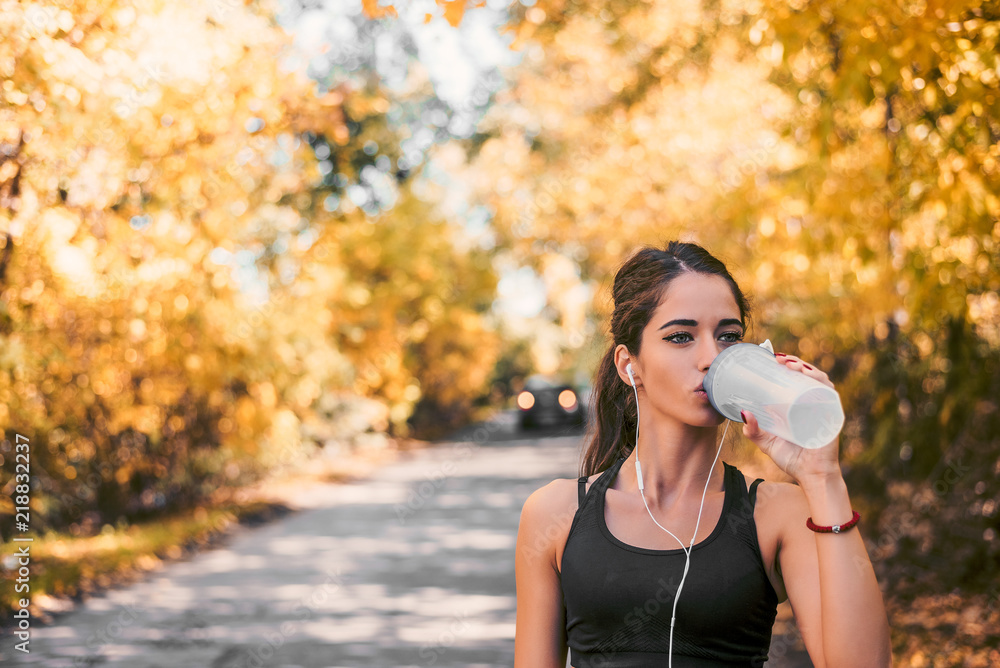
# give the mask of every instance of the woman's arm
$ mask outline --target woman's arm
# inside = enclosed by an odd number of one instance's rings
[[[839,464],[837,439],[819,449],[805,449],[762,431],[753,416],[747,412],[744,434],[756,443],[784,471],[795,479],[799,486],[783,485],[770,503],[769,521],[778,522],[778,566],[806,646],[815,665],[822,668],[886,667],[891,665],[891,647],[889,627],[881,593],[859,529],[855,527],[839,534],[814,532],[805,526],[808,517],[821,526],[844,524],[852,518],[853,510]],[[777,358],[789,368],[800,371],[832,387],[826,374],[793,357]]]
[[[816,668],[863,667],[882,667],[891,665],[889,629],[881,593],[858,526],[839,534],[815,533],[805,526],[806,517],[811,517],[819,525],[841,524],[850,519],[852,513],[846,487],[841,476],[827,487],[816,485],[807,489],[786,484],[767,501],[768,520],[779,523],[780,544],[777,556],[780,573],[808,652]]]
[[[569,529],[565,524],[567,503],[571,503],[575,511],[576,502],[575,480],[556,480],[533,493],[526,501],[522,509],[515,554],[516,597],[515,668],[565,668],[567,652],[564,609],[556,555],[560,539],[564,542]]]

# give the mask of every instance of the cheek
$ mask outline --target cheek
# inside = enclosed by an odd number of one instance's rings
[[[659,393],[670,393],[675,390],[677,374],[673,364],[670,363],[669,357],[665,356],[647,370],[647,375],[651,382]]]

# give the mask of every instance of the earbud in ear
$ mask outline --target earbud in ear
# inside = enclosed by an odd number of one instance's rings
[[[635,385],[634,377],[631,363],[628,363],[626,367],[626,372],[630,380],[632,386],[634,387]]]

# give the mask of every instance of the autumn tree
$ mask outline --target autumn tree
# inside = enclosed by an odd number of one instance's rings
[[[542,274],[554,255],[577,263],[580,281],[594,286],[593,324],[608,314],[607,285],[617,265],[636,246],[678,237],[701,242],[730,263],[758,306],[755,333],[830,370],[851,416],[842,438],[845,465],[870,519],[873,559],[899,602],[919,595],[925,613],[895,637],[899,654],[919,662],[930,656],[919,647],[942,637],[935,620],[966,603],[983,614],[969,615],[970,643],[934,659],[944,665],[995,660],[985,628],[998,621],[994,580],[1000,566],[997,381],[1000,376],[1000,292],[997,158],[1000,117],[997,106],[999,13],[993,3],[689,2],[575,2],[540,0],[528,6],[513,5],[510,26],[525,61],[509,73],[511,83],[468,144],[470,178],[493,212],[492,222],[504,251]],[[604,341],[599,325],[572,325],[557,302],[566,289],[549,289],[556,320],[563,328],[567,364],[591,334]]]
[[[323,445],[368,433],[403,433],[418,402],[466,410],[495,356],[495,336],[484,318],[494,280],[488,260],[462,246],[461,228],[411,191],[414,169],[400,167],[399,137],[386,116],[392,104],[382,88],[334,78],[321,84],[306,75],[269,4],[149,2],[140,3],[19,5],[4,13],[0,54],[4,75],[0,113],[0,231],[4,243],[0,259],[1,421],[7,437],[0,452],[6,473],[14,472],[13,434],[20,433],[32,441],[32,530],[66,528],[80,531],[196,503],[221,485],[241,482]],[[474,347],[478,354],[465,364],[433,365],[422,353],[448,355]],[[352,428],[337,427],[338,404],[351,406]],[[1,505],[5,537],[10,531],[14,507]]]

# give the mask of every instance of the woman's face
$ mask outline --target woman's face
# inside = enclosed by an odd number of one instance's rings
[[[713,409],[701,387],[710,364],[722,350],[742,340],[744,333],[740,320],[740,313],[729,284],[719,276],[688,272],[674,279],[669,285],[662,300],[643,331],[640,354],[636,358],[639,370],[638,383],[645,392],[649,403],[655,412],[692,426],[717,426],[725,419]]]

